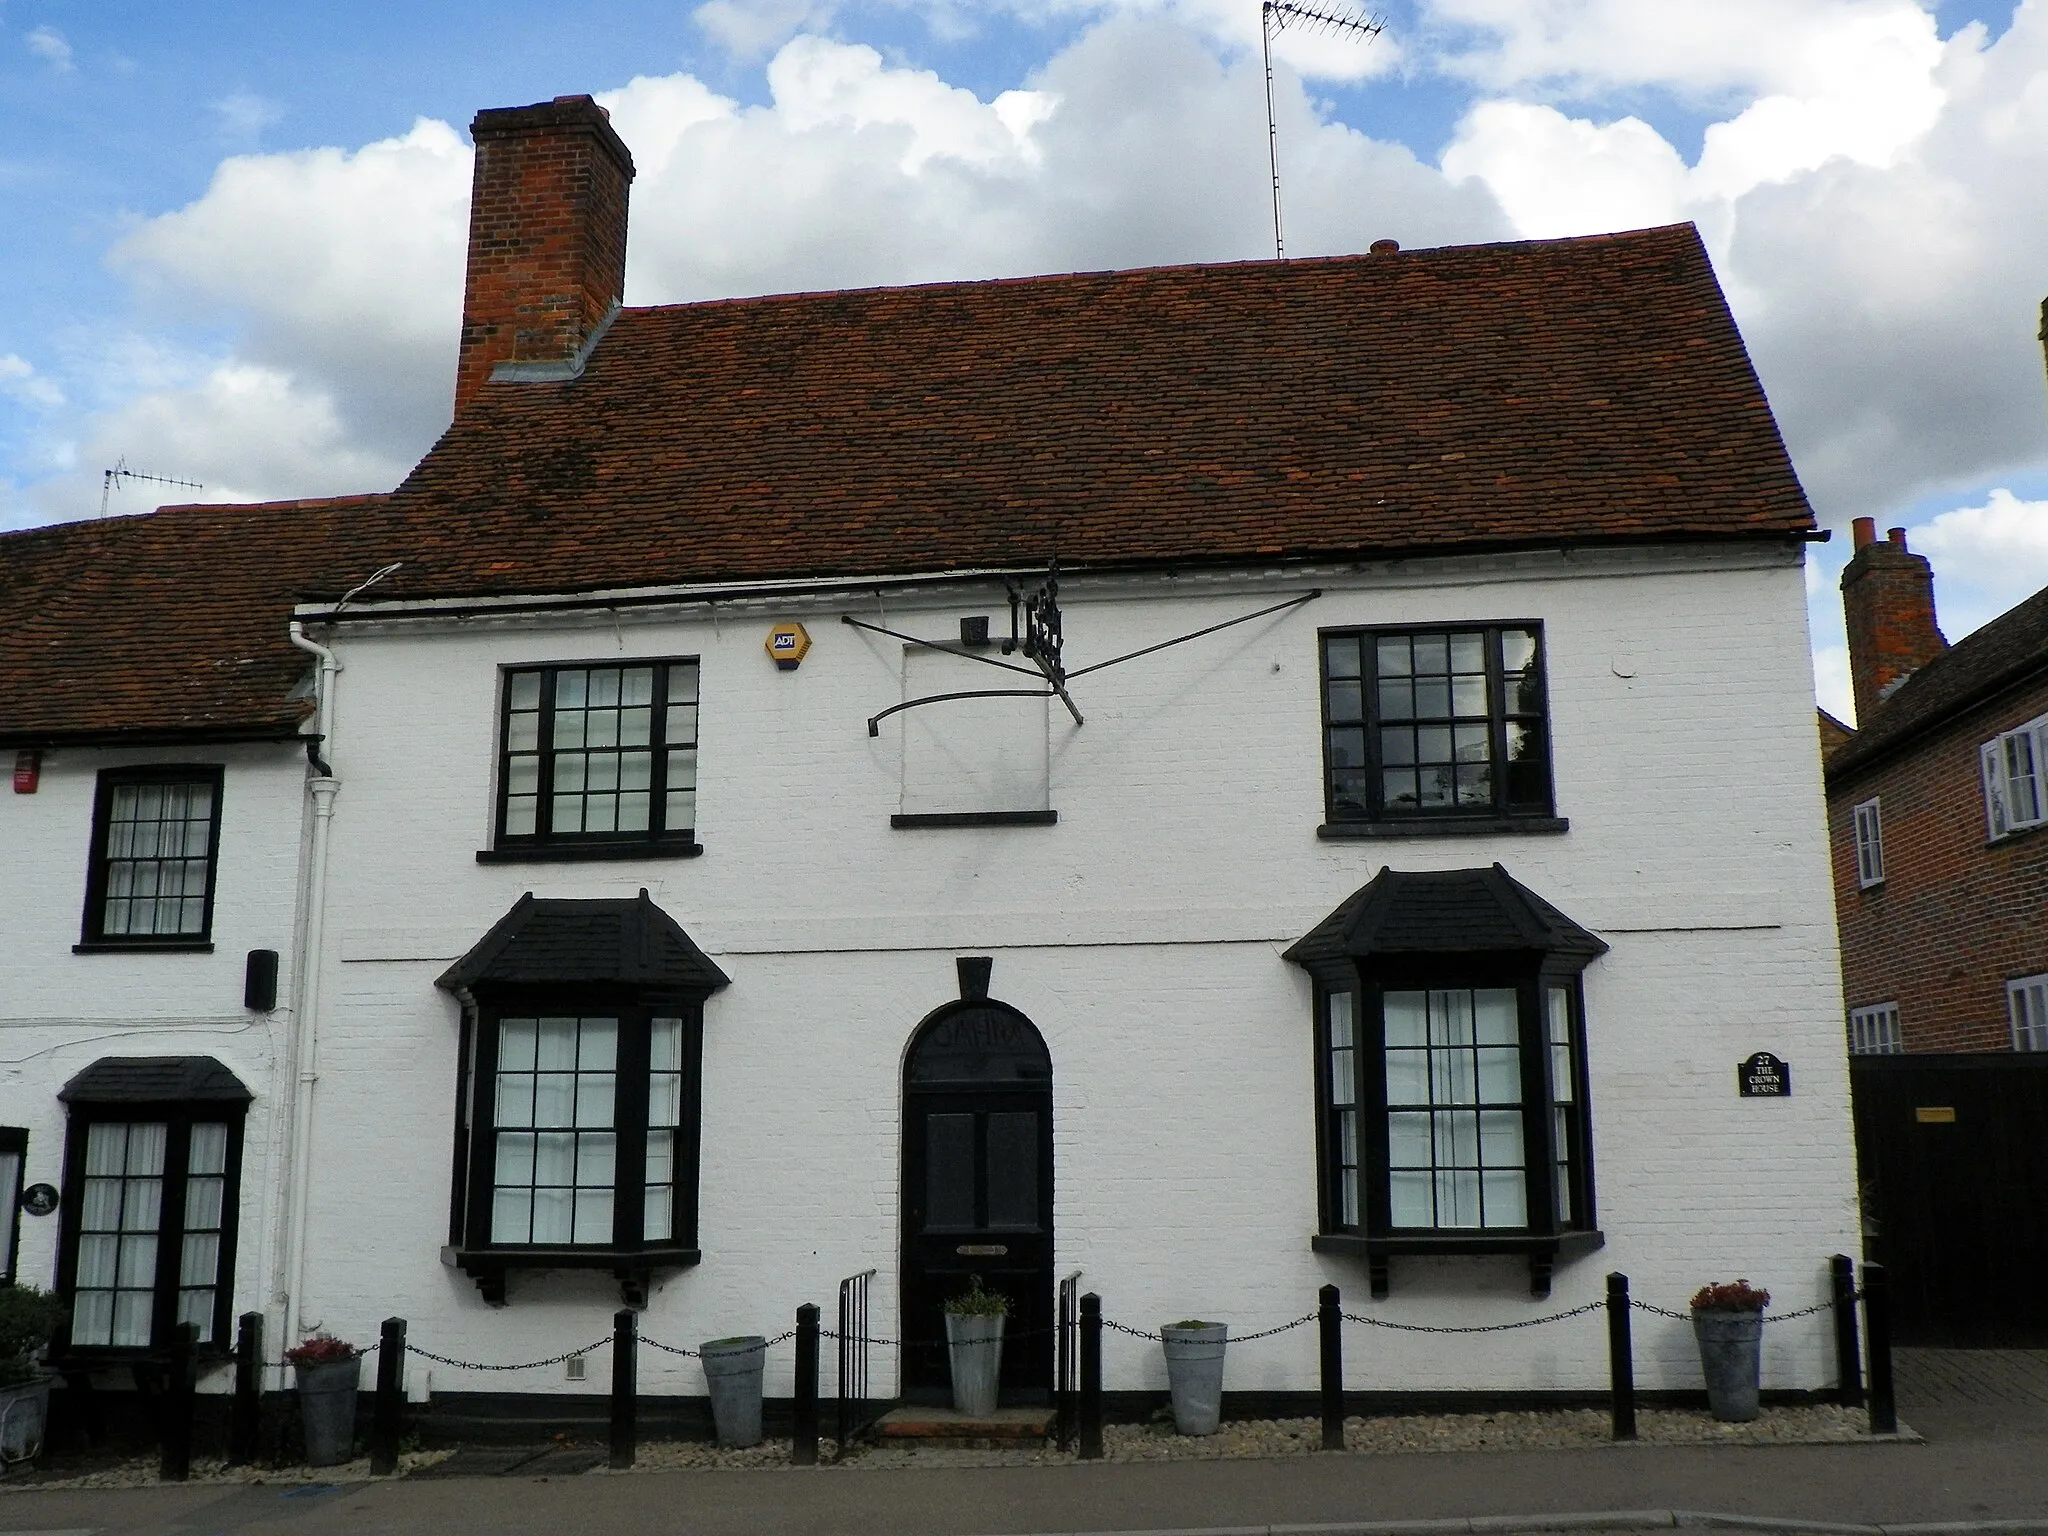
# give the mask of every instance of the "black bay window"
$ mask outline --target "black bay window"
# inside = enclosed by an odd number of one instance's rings
[[[178,1324],[194,1324],[201,1349],[223,1351],[230,1336],[243,1129],[250,1093],[232,1072],[211,1057],[104,1058],[72,1079],[59,1094],[68,1112],[57,1287],[71,1308],[67,1352],[86,1358],[138,1355],[167,1349]]]
[[[504,674],[501,705],[495,847],[478,857],[486,863],[498,858],[590,858],[695,854],[699,666],[695,660],[675,659],[600,665],[581,664],[512,668]]]
[[[1481,830],[1563,830],[1554,816],[1541,625],[1527,621],[1423,628],[1325,630],[1322,637],[1327,836],[1358,836]]]
[[[1581,973],[1607,946],[1495,868],[1411,874],[1383,871],[1288,951],[1314,976],[1320,1231],[1315,1247],[1367,1257],[1375,1296],[1386,1294],[1392,1257],[1415,1254],[1522,1254],[1530,1263],[1532,1290],[1546,1295],[1554,1261],[1596,1246]]]
[[[703,1003],[727,978],[643,892],[637,900],[537,900],[529,895],[438,983],[464,1002],[449,1250],[444,1257],[477,1279],[488,1300],[503,1302],[512,1269],[608,1268],[638,1297],[652,1271],[697,1263],[697,1177]]]

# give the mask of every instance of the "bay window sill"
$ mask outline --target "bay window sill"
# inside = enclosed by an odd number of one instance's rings
[[[441,1250],[441,1262],[472,1277],[488,1305],[506,1305],[506,1278],[512,1270],[590,1269],[610,1270],[621,1283],[622,1298],[628,1306],[644,1306],[650,1277],[654,1271],[690,1268],[702,1262],[700,1248],[663,1245],[628,1250],[594,1247],[466,1248],[445,1245]]]
[[[138,940],[88,940],[72,945],[73,954],[153,953],[182,953],[209,954],[214,952],[215,946],[210,940],[167,938]]]
[[[1549,1296],[1551,1272],[1558,1260],[1570,1260],[1604,1247],[1604,1233],[1595,1228],[1548,1234],[1500,1232],[1429,1231],[1372,1236],[1354,1233],[1315,1234],[1310,1243],[1314,1252],[1362,1257],[1368,1261],[1373,1299],[1384,1299],[1389,1291],[1389,1260],[1395,1256],[1523,1255],[1529,1260],[1531,1296],[1540,1299]]]
[[[475,862],[486,865],[543,862],[623,861],[698,857],[705,851],[699,843],[684,844],[562,844],[483,849],[475,852]]]
[[[1413,818],[1393,820],[1328,822],[1317,827],[1317,837],[1323,840],[1384,839],[1392,838],[1500,835],[1554,835],[1569,832],[1569,818],[1525,816],[1448,816],[1438,819]]]

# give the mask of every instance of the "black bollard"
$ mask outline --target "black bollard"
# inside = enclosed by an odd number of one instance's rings
[[[195,1375],[195,1354],[198,1330],[195,1324],[182,1323],[175,1326],[170,1351],[168,1375],[163,1396],[160,1477],[164,1482],[182,1482],[189,1479],[192,1441]]]
[[[1079,1458],[1100,1459],[1103,1455],[1102,1313],[1099,1294],[1091,1292],[1081,1297]]]
[[[240,1315],[235,1354],[235,1386],[231,1412],[228,1465],[245,1465],[257,1460],[264,1361],[263,1356],[264,1317],[259,1311]]]
[[[820,1312],[818,1305],[805,1303],[796,1312],[796,1349],[791,1457],[793,1466],[812,1466],[817,1464],[819,1439]]]
[[[1611,1392],[1611,1438],[1616,1441],[1633,1440],[1637,1435],[1629,1287],[1628,1277],[1618,1272],[1608,1274],[1606,1281]]]
[[[621,1309],[615,1313],[612,1346],[612,1388],[610,1406],[609,1465],[614,1470],[629,1469],[635,1464],[637,1447],[636,1395],[637,1391],[637,1315],[632,1309]]]
[[[1838,1402],[1849,1407],[1863,1406],[1865,1400],[1858,1319],[1856,1311],[1854,1262],[1849,1256],[1837,1254],[1830,1259],[1830,1273],[1835,1341],[1838,1364]]]
[[[1319,1289],[1320,1372],[1321,1378],[1322,1449],[1326,1451],[1344,1450],[1344,1413],[1340,1291],[1336,1285],[1325,1285]]]
[[[1870,1429],[1873,1434],[1893,1434],[1898,1432],[1892,1370],[1889,1283],[1885,1265],[1867,1262],[1863,1269],[1864,1314],[1869,1356],[1868,1412]]]
[[[397,1470],[403,1419],[404,1359],[406,1347],[406,1321],[401,1318],[387,1318],[381,1325],[379,1355],[370,1447],[371,1474],[379,1476],[390,1475]]]

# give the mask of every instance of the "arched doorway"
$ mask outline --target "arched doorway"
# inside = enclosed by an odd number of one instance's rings
[[[907,1402],[945,1402],[950,1396],[950,1374],[943,1319],[945,1299],[968,1289],[974,1277],[1010,1298],[1001,1380],[1003,1401],[1030,1404],[1048,1402],[1052,1380],[1053,1198],[1051,1063],[1045,1042],[1027,1017],[1008,1005],[976,997],[949,1004],[926,1017],[912,1037],[904,1062],[901,1217],[902,1391]]]

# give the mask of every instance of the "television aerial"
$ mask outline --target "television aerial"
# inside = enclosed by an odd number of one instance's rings
[[[1384,19],[1345,0],[1262,0],[1262,39],[1269,134],[1269,153],[1276,260],[1284,259],[1282,220],[1281,185],[1277,153],[1277,119],[1275,114],[1272,51],[1272,37],[1290,24],[1340,34],[1349,34],[1369,42],[1384,30]]]
[[[107,514],[111,493],[125,483],[135,481],[193,489],[205,489],[203,484],[182,479],[155,475],[132,470],[127,465],[124,455],[113,467],[103,471],[103,487],[99,513],[102,518]]]

